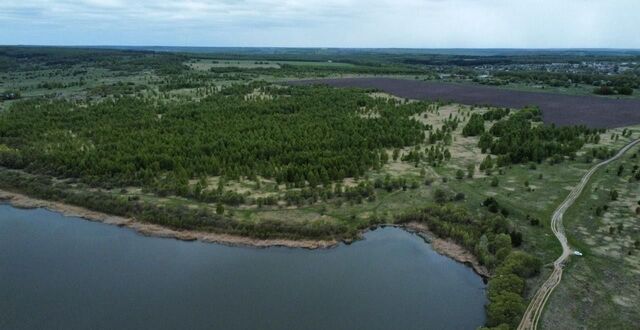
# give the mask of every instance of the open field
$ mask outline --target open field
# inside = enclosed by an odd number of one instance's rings
[[[548,308],[541,321],[544,328],[601,328],[632,329],[639,323],[640,279],[640,219],[636,210],[640,196],[640,189],[634,177],[638,166],[638,147],[635,147],[624,157],[598,172],[584,191],[583,195],[569,211],[566,216],[565,225],[569,243],[584,255],[571,258],[562,281],[549,301]],[[611,191],[616,191],[618,196],[614,200],[611,195]]]
[[[454,84],[383,78],[347,78],[343,79],[330,79],[295,81],[290,84],[313,84],[318,83],[341,87],[375,88],[403,98],[450,101],[472,105],[488,105],[511,108],[520,108],[532,105],[538,106],[543,112],[543,118],[545,122],[563,126],[568,125],[584,125],[605,128],[629,126],[640,123],[640,100],[630,99],[615,99],[592,96],[574,96],[548,93],[528,92],[502,89],[491,87]]]
[[[591,178],[600,168],[604,168],[609,164],[623,157],[626,153],[640,142],[640,138],[631,142],[618,151],[614,156],[597,164],[588,171],[581,179],[564,201],[558,207],[553,214],[551,221],[551,228],[554,234],[562,246],[562,254],[553,262],[553,271],[545,282],[541,285],[532,299],[518,328],[519,330],[530,329],[537,329],[538,323],[547,302],[554,290],[560,283],[565,265],[570,256],[574,253],[581,257],[580,252],[573,249],[569,246],[562,220],[565,212],[572,207],[574,203],[580,196],[585,187],[589,184]],[[614,197],[610,197],[615,200],[618,196]]]

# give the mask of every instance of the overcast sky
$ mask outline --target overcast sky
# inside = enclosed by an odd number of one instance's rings
[[[640,0],[179,0],[0,0],[0,44],[79,45],[156,45],[179,46],[280,46],[303,47],[349,47],[474,48],[562,48],[583,47],[640,48]]]

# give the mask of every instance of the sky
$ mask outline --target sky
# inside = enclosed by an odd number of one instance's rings
[[[255,47],[354,47],[395,48],[640,48],[640,0],[181,0],[0,0],[0,45],[89,45]]]

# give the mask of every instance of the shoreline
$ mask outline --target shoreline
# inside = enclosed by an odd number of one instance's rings
[[[244,246],[260,248],[275,247],[282,247],[312,249],[325,249],[335,247],[341,243],[349,244],[353,241],[346,242],[335,240],[303,240],[281,239],[260,239],[243,236],[191,230],[177,230],[154,224],[142,222],[135,219],[112,215],[87,209],[82,207],[30,197],[26,195],[0,189],[0,203],[4,202],[14,207],[24,209],[31,209],[42,208],[59,213],[65,216],[81,218],[87,220],[131,229],[140,234],[146,236],[169,238],[186,241],[197,241],[220,244],[230,246]],[[429,231],[425,224],[415,223],[405,224],[383,224],[378,227],[391,226],[401,228],[419,236],[432,246],[433,250],[437,253],[461,263],[473,269],[475,273],[486,279],[490,277],[488,270],[478,262],[477,258],[461,246],[450,240],[439,238]],[[370,229],[365,229],[361,233],[365,232]]]
[[[314,249],[334,247],[341,242],[334,240],[302,240],[280,239],[260,239],[242,236],[201,231],[187,230],[178,230],[151,223],[142,222],[133,218],[129,218],[93,211],[85,208],[63,203],[33,198],[26,195],[0,189],[0,202],[5,202],[17,208],[28,209],[42,208],[71,217],[78,217],[87,220],[131,229],[142,235],[165,238],[171,238],[186,241],[198,241],[221,244],[231,246],[248,246],[262,248],[279,246],[284,247]]]
[[[426,242],[430,243],[434,251],[442,255],[452,259],[469,267],[477,274],[484,279],[488,279],[492,276],[487,268],[479,263],[478,259],[469,251],[460,245],[448,239],[439,238],[432,233],[425,224],[414,222],[410,222],[406,224],[400,225],[400,227],[423,238]]]

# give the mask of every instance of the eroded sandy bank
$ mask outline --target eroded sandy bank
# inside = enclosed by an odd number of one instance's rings
[[[419,235],[429,242],[430,242],[435,251],[443,255],[465,264],[472,268],[478,274],[488,279],[491,275],[487,268],[479,263],[478,259],[469,251],[451,240],[439,238],[429,231],[427,226],[421,223],[412,222],[402,226],[407,230],[413,232]]]
[[[337,246],[340,242],[336,240],[299,240],[277,239],[259,239],[241,236],[189,230],[176,230],[158,225],[141,222],[131,218],[127,218],[89,210],[84,208],[62,203],[33,198],[22,194],[0,190],[0,201],[5,201],[17,208],[43,208],[58,212],[66,216],[78,217],[93,221],[132,229],[143,235],[170,238],[188,241],[198,240],[203,242],[216,243],[233,246],[269,247],[276,246],[311,249],[328,248]],[[432,234],[425,225],[418,223],[409,223],[404,225],[397,226],[419,235],[431,244],[434,250],[439,253],[471,267],[477,273],[485,278],[490,276],[488,270],[478,262],[477,258],[461,246],[449,240],[439,238]]]

